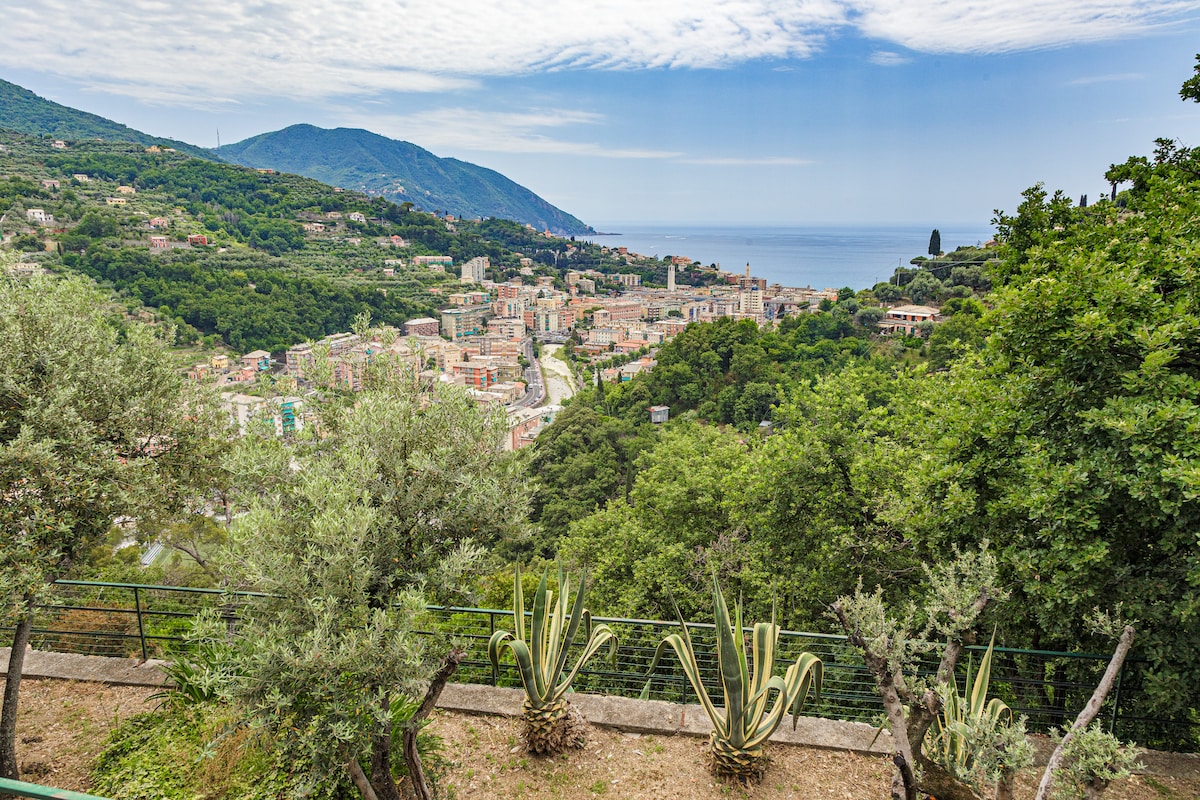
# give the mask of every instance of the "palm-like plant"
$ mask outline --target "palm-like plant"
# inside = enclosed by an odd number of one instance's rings
[[[525,637],[524,602],[520,566],[515,571],[513,612],[515,633],[499,630],[489,639],[488,654],[494,667],[498,668],[501,649],[507,645],[515,659],[526,695],[523,705],[524,730],[523,737],[526,748],[532,753],[557,753],[569,746],[582,746],[585,741],[585,732],[577,713],[564,698],[574,678],[584,664],[608,643],[612,657],[616,654],[616,636],[607,624],[592,626],[590,613],[583,605],[586,574],[581,580],[573,605],[570,601],[570,577],[562,571],[561,563],[558,568],[558,600],[547,586],[547,570],[543,572],[534,600],[529,635]],[[582,623],[585,644],[575,666],[566,672],[569,652],[579,633]]]
[[[997,800],[1012,797],[1014,779],[1018,770],[1032,763],[1032,747],[1025,737],[1024,718],[1014,720],[1011,709],[999,698],[987,699],[994,648],[994,634],[973,681],[968,670],[967,681],[971,686],[970,696],[963,698],[952,681],[938,689],[943,709],[926,739],[925,746],[927,758],[982,794],[994,785]]]
[[[1012,712],[1000,698],[987,699],[994,648],[994,634],[972,683],[969,671],[966,680],[972,685],[969,697],[960,696],[952,681],[942,693],[942,714],[937,720],[926,743],[928,757],[956,774],[964,774],[970,769],[978,748],[977,742],[989,732],[993,731],[1003,722],[1012,723]]]
[[[794,724],[810,691],[819,696],[823,678],[823,665],[819,658],[807,652],[801,654],[782,677],[773,674],[779,629],[775,622],[754,624],[752,635],[752,665],[747,656],[741,605],[736,603],[733,621],[714,575],[713,599],[717,641],[717,656],[724,697],[723,712],[718,710],[705,689],[693,644],[686,624],[680,615],[681,632],[668,635],[657,648],[650,669],[651,675],[668,646],[679,657],[686,675],[713,725],[710,742],[714,770],[719,775],[732,777],[743,783],[759,779],[763,770],[763,745],[782,721],[784,713],[791,709]],[[649,696],[649,679],[642,693],[643,700]]]

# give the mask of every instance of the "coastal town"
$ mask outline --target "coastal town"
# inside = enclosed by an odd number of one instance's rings
[[[502,406],[509,419],[508,449],[524,448],[552,421],[564,401],[587,381],[625,382],[656,366],[655,349],[693,323],[728,318],[769,326],[787,315],[815,313],[838,299],[838,289],[782,286],[751,275],[749,263],[741,274],[711,268],[718,282],[707,286],[679,285],[675,270],[697,263],[682,255],[671,258],[665,287],[645,286],[637,273],[606,273],[591,269],[567,272],[561,277],[535,274],[532,260],[521,256],[520,274],[501,283],[489,279],[490,260],[486,256],[469,259],[458,268],[463,291],[447,293],[440,318],[420,317],[365,333],[343,332],[293,346],[280,355],[257,349],[236,358],[221,353],[187,371],[191,380],[218,383],[229,418],[243,431],[256,419],[280,436],[301,432],[305,425],[305,395],[324,385],[358,391],[368,365],[383,355],[428,385],[447,383],[463,386],[481,406]],[[913,336],[940,319],[937,307],[899,304],[885,310],[877,325],[881,333]],[[451,256],[422,256],[389,260],[385,274],[407,266],[444,272],[455,268]],[[622,247],[601,250],[634,263],[645,258]],[[576,368],[558,356],[566,344],[571,346]],[[666,421],[670,409],[652,408],[653,421]],[[389,240],[385,246],[404,246]]]

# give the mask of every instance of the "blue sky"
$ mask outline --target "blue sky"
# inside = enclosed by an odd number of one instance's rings
[[[1200,105],[1182,103],[1177,93],[1200,51],[1200,0],[1012,0],[1001,4],[972,0],[556,0],[363,0],[359,2],[222,0],[201,12],[155,0],[44,0],[4,10],[6,47],[0,48],[0,76],[54,99],[149,132],[208,146],[230,142],[301,121],[325,127],[361,127],[498,170],[598,228],[632,221],[688,223],[986,225],[994,208],[1015,209],[1021,189],[1039,181],[1073,195],[1099,196],[1107,164],[1152,151],[1154,137],[1167,136],[1200,146]]]

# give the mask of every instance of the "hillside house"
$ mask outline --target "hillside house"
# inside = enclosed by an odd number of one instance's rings
[[[37,224],[42,225],[46,224],[53,219],[51,215],[48,215],[42,208],[31,208],[26,211],[27,221]]]
[[[241,357],[241,361],[243,368],[250,368],[257,372],[269,371],[271,364],[271,358],[269,352],[262,350],[257,350],[246,354]]]
[[[169,248],[169,241],[167,236],[150,236],[150,248],[155,249],[164,249]]]
[[[919,325],[924,322],[937,322],[941,320],[938,315],[939,309],[927,306],[909,305],[904,305],[887,310],[883,319],[879,320],[878,327],[881,333],[903,333],[911,336],[917,334]]]
[[[168,219],[161,217],[152,217],[149,222],[150,227],[154,229],[167,228],[170,224]]]
[[[187,241],[189,245],[198,246],[208,246],[208,241],[207,236],[202,234],[193,234],[187,236]]]

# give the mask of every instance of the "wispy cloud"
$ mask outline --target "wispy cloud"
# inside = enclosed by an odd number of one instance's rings
[[[876,51],[869,58],[870,62],[877,65],[887,67],[899,66],[910,63],[912,59],[898,53],[889,51]]]
[[[592,111],[550,108],[538,108],[520,111],[485,111],[456,107],[439,108],[408,115],[381,115],[361,114],[349,106],[338,110],[339,121],[344,125],[362,127],[389,137],[413,141],[439,154],[451,151],[494,152],[584,156],[603,158],[660,160],[693,165],[723,167],[797,167],[814,164],[813,160],[789,156],[692,156],[681,151],[640,148],[611,147],[594,141],[569,138],[572,128],[604,128],[606,116]]]
[[[1021,0],[999,3],[992,0],[846,0],[854,12],[854,26],[867,36],[896,43],[915,51],[934,53],[1000,53],[1077,43],[1104,40],[1145,33],[1157,26],[1196,13],[1200,8],[1200,2],[1188,0]]]
[[[963,0],[694,0],[653,4],[639,0],[378,0],[286,2],[282,0],[224,0],[201,11],[193,4],[143,0],[41,0],[6,9],[0,66],[40,70],[162,103],[197,105],[213,99],[365,97],[385,92],[449,92],[474,87],[489,76],[578,69],[718,68],[756,60],[786,61],[814,56],[830,36],[852,32],[921,53],[995,53],[1135,35],[1198,14],[1200,0]],[[899,56],[881,48],[875,62],[894,66]]]
[[[682,156],[681,152],[635,148],[613,148],[590,141],[581,141],[547,135],[542,131],[585,125],[596,125],[604,121],[603,115],[588,111],[556,109],[494,112],[459,108],[442,108],[409,115],[378,115],[360,116],[350,113],[342,115],[344,123],[363,126],[387,136],[415,141],[432,150],[466,150],[480,152],[559,154],[628,159],[673,159]]]
[[[1096,84],[1140,80],[1144,80],[1147,76],[1142,73],[1124,73],[1122,74],[1112,74],[1080,77],[1067,82],[1067,86],[1084,86]]]
[[[684,163],[699,165],[722,166],[805,166],[817,163],[813,160],[791,157],[711,157],[707,158],[685,158],[679,159]]]

